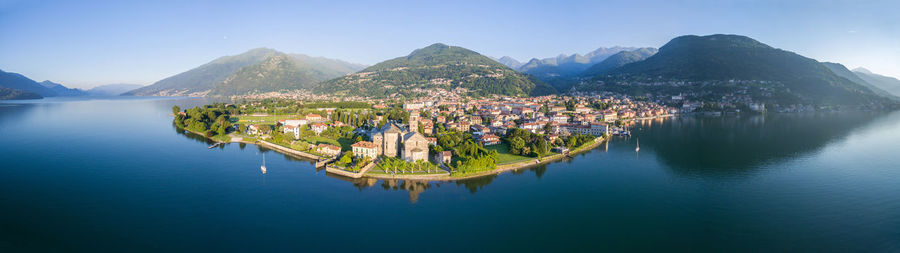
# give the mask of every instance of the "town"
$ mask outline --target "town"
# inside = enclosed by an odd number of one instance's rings
[[[497,96],[477,99],[459,95],[466,90],[436,90],[421,90],[428,95],[413,99],[369,99],[353,102],[334,99],[313,101],[286,98],[251,100],[235,104],[216,104],[184,110],[173,108],[176,126],[221,142],[239,142],[260,144],[281,152],[317,160],[317,166],[325,166],[328,172],[355,178],[364,177],[402,179],[452,179],[477,176],[530,166],[567,157],[571,153],[591,148],[613,135],[629,135],[627,124],[633,120],[671,116],[679,110],[652,102],[635,100],[627,96],[599,95],[520,97]]]

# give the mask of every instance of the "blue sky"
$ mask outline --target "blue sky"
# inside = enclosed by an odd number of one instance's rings
[[[900,1],[623,1],[615,2],[593,1],[296,1],[289,2],[171,1],[0,1],[0,69],[21,73],[38,81],[47,79],[82,88],[111,83],[129,83],[148,84],[200,65],[221,56],[238,54],[253,48],[267,47],[290,53],[301,53],[369,64],[407,54],[413,50],[437,42],[461,46],[495,57],[507,55],[523,61],[566,53],[585,53],[600,47],[617,46],[661,46],[674,37],[687,34],[705,35],[719,33],[747,35],[775,47],[793,51],[818,60],[843,63],[850,68],[865,67],[877,73],[900,77]]]

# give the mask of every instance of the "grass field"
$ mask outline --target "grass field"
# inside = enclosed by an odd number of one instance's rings
[[[497,150],[498,154],[497,165],[509,164],[523,161],[531,159],[535,159],[536,158],[510,154],[509,151],[509,147],[507,143],[503,143],[494,145],[485,146],[486,149],[491,150]]]

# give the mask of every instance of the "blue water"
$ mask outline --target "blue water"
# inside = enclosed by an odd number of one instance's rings
[[[230,144],[209,150],[207,141],[176,131],[167,115],[175,103],[183,108],[208,102],[201,99],[57,99],[0,102],[0,251],[305,251],[627,251],[835,251],[900,252],[900,113],[853,113],[702,118],[686,117],[645,122],[633,128],[636,137],[616,139],[574,159],[496,176],[456,182],[415,182],[345,179],[317,171],[309,161],[293,158],[251,145]],[[261,153],[266,153],[267,175],[260,174]],[[642,148],[639,154],[633,151],[638,137]]]

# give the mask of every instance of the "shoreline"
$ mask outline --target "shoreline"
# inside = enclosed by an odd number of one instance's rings
[[[429,181],[451,181],[468,179],[501,174],[505,172],[546,164],[560,160],[568,156],[565,154],[555,154],[539,160],[534,158],[523,161],[500,165],[497,165],[496,169],[474,173],[469,175],[458,176],[446,175],[403,175],[399,176],[385,175],[379,175],[367,174],[361,176],[365,178],[384,179],[426,180]],[[610,138],[597,137],[592,143],[584,145],[568,153],[569,156],[586,152],[592,150]]]
[[[498,175],[502,173],[535,166],[542,165],[564,159],[568,156],[572,156],[592,150],[601,144],[608,141],[610,137],[605,138],[601,137],[596,137],[592,143],[584,145],[573,150],[566,154],[556,154],[545,157],[541,159],[533,158],[523,161],[499,165],[495,169],[474,173],[469,175],[455,176],[451,174],[406,175],[398,175],[360,174],[352,176],[345,175],[345,173],[332,173],[336,175],[354,178],[393,179],[412,180],[435,181],[449,181],[462,180],[494,175]],[[272,143],[261,140],[251,142],[242,140],[236,141],[232,139],[226,142],[220,142],[204,135],[187,129],[182,128],[184,131],[201,136],[216,143],[226,144],[233,143],[241,143],[257,145],[274,151],[279,153],[317,162],[323,158],[313,154],[295,150]]]

